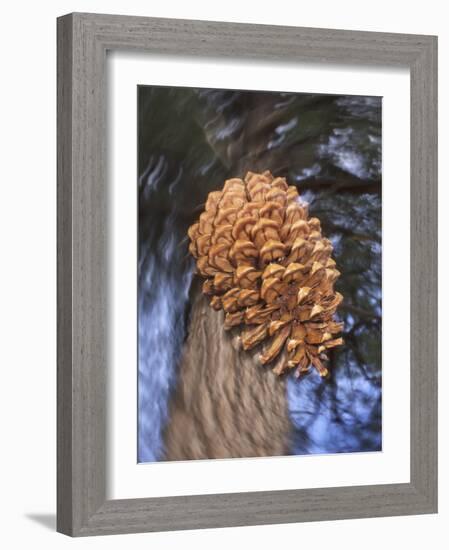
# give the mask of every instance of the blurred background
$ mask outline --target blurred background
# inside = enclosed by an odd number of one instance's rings
[[[195,267],[187,249],[186,231],[199,215],[209,192],[221,188],[226,178],[243,176],[247,170],[260,171],[268,169],[276,176],[285,176],[309,204],[310,215],[320,218],[324,235],[334,244],[334,257],[341,275],[336,287],[345,298],[338,312],[345,325],[343,334],[345,345],[330,352],[331,379],[323,381],[314,371],[298,381],[290,376],[287,385],[288,407],[294,430],[291,454],[376,451],[381,450],[381,103],[381,97],[327,95],[139,86],[138,91],[139,143],[139,319],[139,413],[138,461],[145,462],[160,459],[163,451],[162,432],[168,420],[168,399],[176,381],[176,368],[186,334],[189,309],[189,291]]]

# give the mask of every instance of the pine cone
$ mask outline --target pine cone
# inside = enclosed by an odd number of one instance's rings
[[[313,367],[323,376],[328,375],[326,350],[342,344],[344,340],[335,336],[342,330],[344,324],[335,322],[333,318],[337,308],[343,299],[342,295],[334,290],[334,283],[339,274],[331,255],[333,249],[330,241],[321,235],[320,221],[316,218],[308,218],[307,206],[299,197],[296,187],[287,185],[285,178],[273,177],[269,170],[259,174],[248,172],[244,180],[236,178],[226,181],[222,190],[209,193],[204,212],[199,216],[199,221],[189,228],[188,233],[191,241],[189,250],[196,259],[198,272],[204,277],[203,293],[211,297],[210,304],[215,310],[223,309],[225,313],[225,330],[242,325],[241,342],[244,350],[249,350],[271,338],[259,359],[263,365],[278,359],[273,371],[279,374],[294,368],[297,377]]]

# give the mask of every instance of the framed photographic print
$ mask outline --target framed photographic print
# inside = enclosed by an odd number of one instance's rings
[[[436,205],[437,37],[74,13],[58,19],[58,531],[75,536],[429,513],[437,511]]]

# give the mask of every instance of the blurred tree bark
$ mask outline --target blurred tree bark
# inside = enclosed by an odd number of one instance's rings
[[[237,348],[235,335],[224,331],[222,314],[211,309],[198,284],[194,284],[188,337],[185,344],[179,366],[177,384],[170,403],[169,418],[165,434],[165,460],[176,460],[241,457],[276,456],[288,454],[291,428],[287,404],[285,382],[270,370],[259,365],[255,353],[240,353]]]

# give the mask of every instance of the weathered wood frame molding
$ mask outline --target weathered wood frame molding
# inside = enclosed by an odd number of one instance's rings
[[[171,530],[431,513],[437,512],[437,37],[429,36],[223,23],[75,13],[58,18],[58,485],[57,530],[75,536]],[[127,49],[150,53],[198,56],[384,65],[409,67],[411,76],[411,460],[411,483],[365,486],[118,500],[106,500],[106,398],[105,389],[107,369],[107,253],[106,104],[106,51]]]

